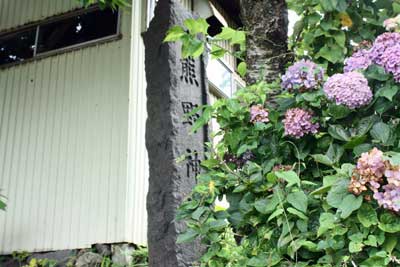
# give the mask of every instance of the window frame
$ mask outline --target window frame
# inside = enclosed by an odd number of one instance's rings
[[[75,17],[83,14],[101,10],[98,5],[93,5],[87,8],[81,8],[69,11],[65,13],[59,15],[55,15],[35,22],[30,23],[10,29],[0,31],[0,38],[9,36],[16,35],[25,31],[32,30],[36,29],[33,56],[30,58],[25,59],[21,61],[17,61],[1,65],[0,66],[0,70],[3,69],[18,65],[23,64],[68,52],[77,50],[96,45],[118,40],[122,39],[121,26],[122,12],[121,8],[117,10],[117,26],[116,33],[111,35],[80,43],[64,47],[41,53],[37,53],[37,50],[39,38],[40,27],[48,24],[66,19]]]

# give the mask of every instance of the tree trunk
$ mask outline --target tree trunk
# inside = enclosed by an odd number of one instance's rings
[[[240,0],[241,18],[247,34],[247,51],[246,60],[248,72],[247,73],[246,82],[250,84],[260,80],[264,80],[268,82],[276,80],[283,71],[288,58],[287,36],[288,32],[288,17],[287,6],[285,0]]]

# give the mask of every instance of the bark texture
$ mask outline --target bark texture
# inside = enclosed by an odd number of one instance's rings
[[[259,80],[264,80],[270,82],[276,80],[283,71],[288,58],[287,33],[288,35],[288,17],[287,6],[285,0],[240,0],[241,18],[246,31],[248,32],[247,37],[247,50],[246,61],[248,70],[246,80],[247,83],[253,83]]]

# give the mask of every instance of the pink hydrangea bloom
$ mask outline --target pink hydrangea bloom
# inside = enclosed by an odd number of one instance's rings
[[[350,72],[342,74],[336,74],[330,77],[327,81],[324,86],[324,91],[328,99],[336,102],[337,105],[344,105],[352,109],[358,108],[369,104],[372,99],[373,95],[367,80],[361,73],[357,72]]]
[[[294,137],[298,139],[305,135],[310,133],[314,134],[318,132],[319,124],[312,122],[312,113],[308,111],[304,110],[300,108],[293,108],[286,111],[285,118],[283,121],[285,130],[285,135]]]
[[[365,49],[361,49],[356,52],[350,57],[345,60],[344,64],[345,64],[344,68],[344,72],[349,72],[357,70],[364,70],[368,68],[372,63],[372,61],[370,57],[369,50]]]
[[[358,161],[356,169],[359,174],[363,177],[368,177],[373,176],[379,178],[381,178],[385,172],[385,164],[383,158],[383,152],[376,148],[374,148],[370,151],[362,154]]]
[[[387,48],[381,57],[382,63],[382,65],[387,73],[389,73],[393,74],[394,78],[397,82],[400,82],[400,43],[396,45],[388,48]]]
[[[370,51],[370,57],[373,62],[379,65],[382,65],[382,56],[384,53],[388,48],[400,43],[400,33],[394,32],[386,32],[377,37]]]
[[[259,122],[268,123],[269,121],[269,117],[268,119],[269,113],[267,109],[266,109],[261,105],[252,105],[250,109],[250,121],[253,123]]]

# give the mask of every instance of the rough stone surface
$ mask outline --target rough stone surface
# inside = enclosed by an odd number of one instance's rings
[[[111,245],[109,244],[95,244],[93,247],[97,252],[99,254],[106,257],[111,256]]]
[[[276,80],[283,71],[286,63],[290,57],[287,53],[288,51],[287,43],[288,23],[288,17],[287,6],[285,0],[240,0],[241,18],[246,31],[248,32],[246,42],[247,53],[246,55],[247,71],[246,82],[251,83],[261,79],[270,82]]]
[[[77,258],[75,265],[75,267],[98,267],[101,263],[103,259],[104,258],[100,255],[96,253],[92,252],[86,252]]]
[[[144,34],[147,87],[147,106],[148,116],[146,128],[146,146],[148,151],[150,168],[149,191],[147,198],[149,262],[149,267],[186,267],[193,266],[201,254],[201,247],[198,242],[186,244],[176,244],[177,235],[185,229],[185,224],[175,220],[176,210],[191,190],[195,183],[195,178],[200,170],[199,162],[204,156],[204,143],[207,139],[207,132],[206,128],[200,130],[190,136],[189,131],[199,115],[184,116],[194,108],[207,103],[207,85],[205,73],[205,64],[203,58],[182,60],[180,43],[162,43],[168,29],[174,25],[182,25],[183,21],[192,16],[175,0],[164,0],[158,2],[155,12],[155,16],[151,23],[148,31]],[[186,154],[186,161],[180,164],[175,160]]]
[[[114,244],[116,245],[112,245],[112,262],[118,266],[129,266],[133,260],[133,252],[135,251],[135,247],[133,245],[129,244]]]

